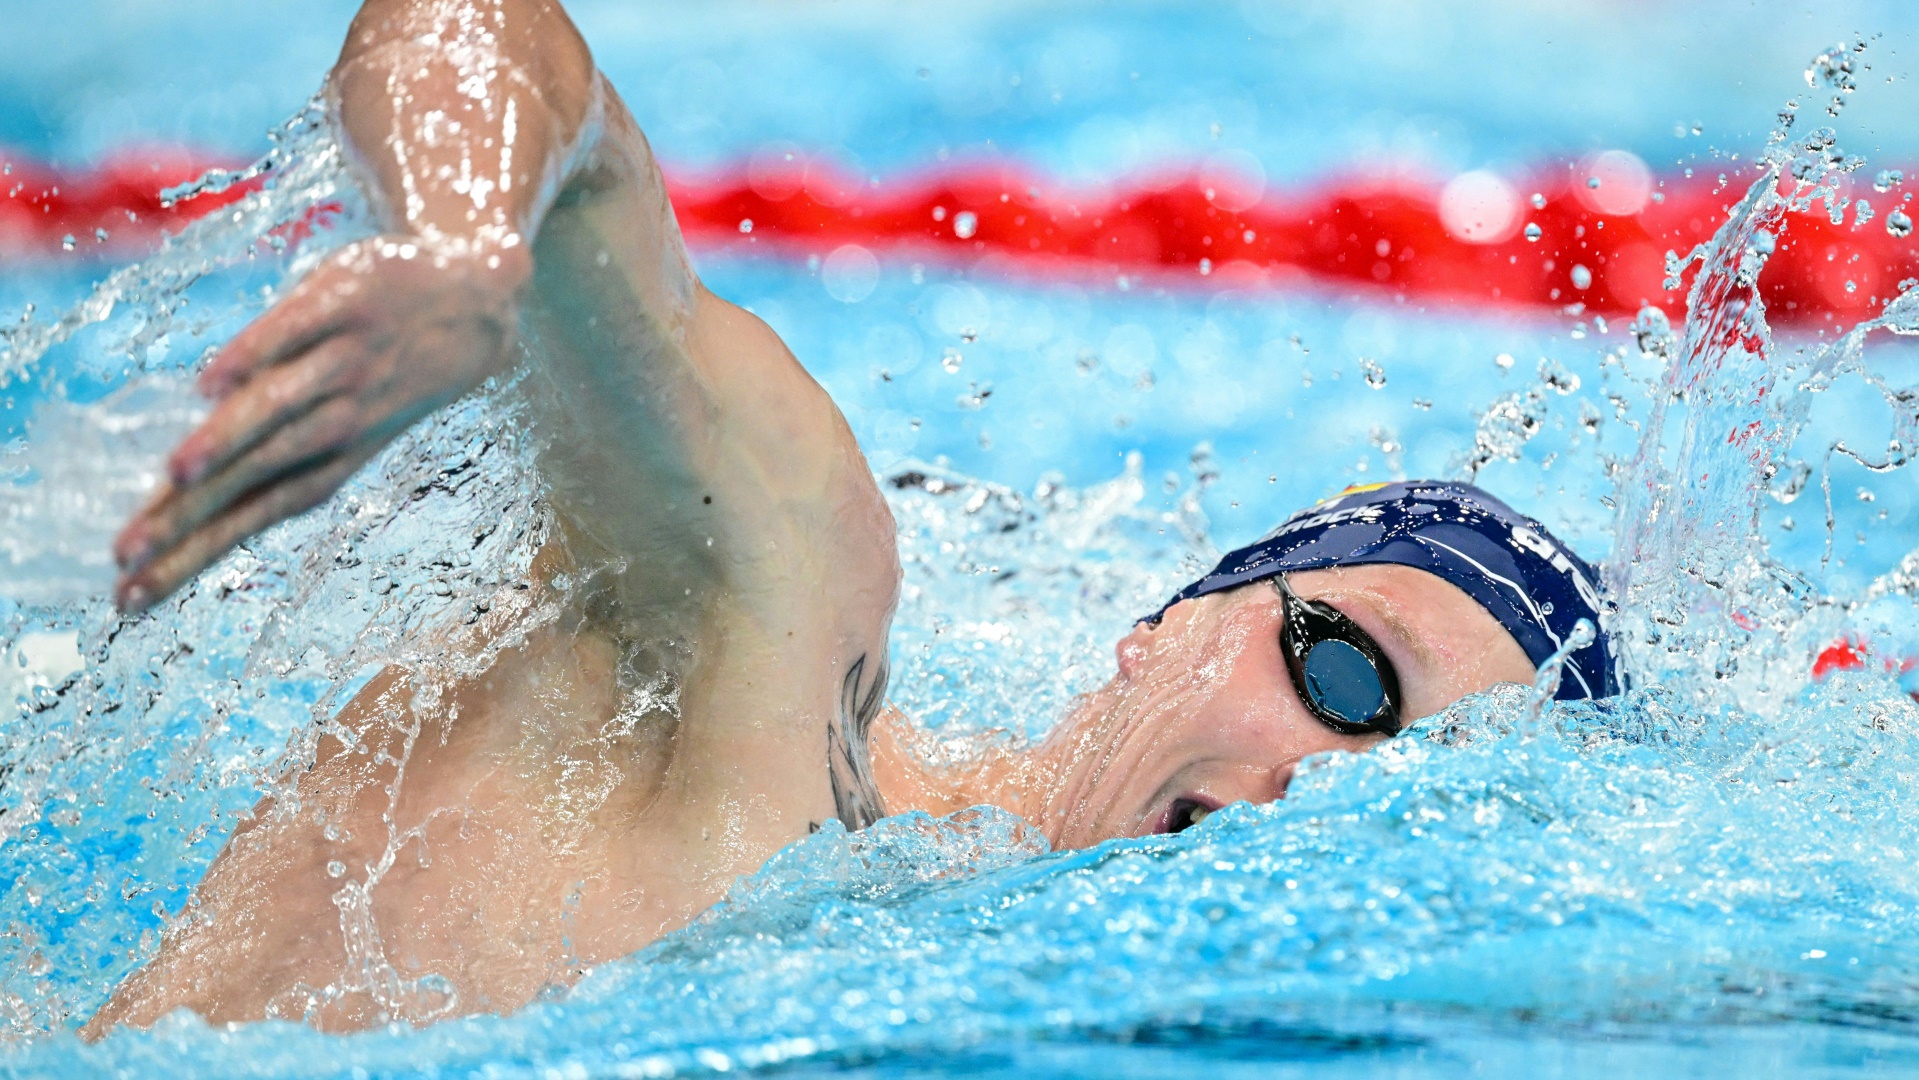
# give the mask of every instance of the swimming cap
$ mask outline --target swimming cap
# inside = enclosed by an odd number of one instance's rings
[[[1565,667],[1557,698],[1571,700],[1612,696],[1620,691],[1608,637],[1601,627],[1596,570],[1552,537],[1546,528],[1473,485],[1440,481],[1408,481],[1355,487],[1296,514],[1261,540],[1227,554],[1209,574],[1181,590],[1147,621],[1155,622],[1175,603],[1291,572],[1340,566],[1398,564],[1431,572],[1462,589],[1497,619],[1538,667],[1562,646],[1580,618],[1590,619],[1598,633],[1593,643],[1571,654]]]

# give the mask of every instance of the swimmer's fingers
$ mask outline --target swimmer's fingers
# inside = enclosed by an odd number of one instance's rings
[[[260,374],[239,391],[224,397],[198,428],[188,435],[169,457],[168,472],[175,486],[187,487],[223,469],[284,426],[313,411],[337,392],[344,364],[351,361],[359,348],[351,339],[337,337],[313,348],[296,360]]]
[[[245,452],[197,482],[176,483],[147,505],[124,529],[114,545],[115,556],[127,573],[138,573],[148,563],[184,542],[191,534],[259,492],[335,458],[364,440],[357,405],[347,398],[333,398],[271,432]]]
[[[274,524],[319,505],[384,444],[373,438],[319,463],[299,475],[257,491],[204,524],[177,545],[135,571],[123,574],[115,586],[116,601],[123,611],[136,614],[184,584],[240,542]]]
[[[272,308],[242,329],[219,350],[197,379],[201,392],[217,402],[258,374],[312,349],[343,327],[363,286],[360,277],[338,260],[315,270]]]

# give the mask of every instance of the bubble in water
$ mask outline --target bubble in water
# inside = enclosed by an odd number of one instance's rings
[[[1582,264],[1575,264],[1570,270],[1570,279],[1573,286],[1578,289],[1583,290],[1589,287],[1592,283],[1592,272]]]
[[[1855,213],[1855,225],[1863,225],[1869,223],[1874,217],[1876,213],[1866,198],[1855,199],[1854,207]]]
[[[102,227],[97,227],[94,231],[94,235],[97,242],[106,242],[109,238],[109,231]]]
[[[1885,226],[1888,233],[1895,238],[1903,238],[1911,234],[1913,227],[1912,218],[1902,209],[1896,209],[1887,214]]]
[[[949,373],[958,373],[963,361],[963,355],[956,349],[949,347],[944,350],[942,360],[942,368]]]
[[[960,338],[962,342],[969,344],[976,342],[978,339],[978,332],[973,326],[964,326],[960,333]]]
[[[1358,361],[1368,387],[1375,390],[1382,389],[1386,384],[1386,375],[1379,362],[1362,356]]]
[[[1528,241],[1536,242],[1542,238],[1543,231],[1537,223],[1530,223],[1525,226],[1524,235]]]
[[[1543,193],[1536,192],[1531,195],[1530,200],[1531,205],[1536,209],[1544,209],[1547,203],[1547,200]]]
[[[1502,353],[1497,355],[1494,359],[1495,364],[1503,370],[1508,370],[1512,368],[1515,362],[1514,357],[1507,353]]]
[[[76,249],[76,238],[71,234],[66,234],[62,239],[61,244],[62,250],[70,252]]]
[[[754,222],[749,218],[743,218],[739,223],[739,231],[743,234],[747,234],[752,232],[754,227]]]
[[[1874,179],[1873,186],[1875,191],[1885,193],[1903,182],[1903,171],[1896,169],[1886,169],[1878,172]]]
[[[337,860],[328,861],[326,871],[329,877],[336,878],[342,877],[346,872],[347,868],[343,861]]]
[[[1600,188],[1602,183],[1600,177],[1595,175],[1587,177],[1586,186],[1590,189],[1596,190]]]
[[[954,216],[953,226],[955,235],[961,239],[971,239],[977,231],[977,215],[971,211],[962,211]]]

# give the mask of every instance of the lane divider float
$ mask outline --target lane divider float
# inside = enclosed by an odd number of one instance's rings
[[[1199,288],[1330,286],[1419,305],[1549,309],[1618,316],[1653,302],[1674,311],[1683,298],[1665,287],[1667,251],[1685,252],[1711,236],[1740,192],[1737,179],[1656,177],[1637,158],[1619,150],[1546,169],[1521,182],[1479,170],[1440,182],[1403,176],[1334,178],[1299,192],[1270,191],[1250,155],[1095,188],[1069,188],[1005,162],[965,162],[889,179],[860,178],[794,148],[757,154],[737,168],[708,174],[676,173],[670,186],[685,234],[701,250],[759,248],[786,257],[825,257],[848,244],[902,260],[932,260],[1006,273]],[[125,259],[151,247],[159,235],[245,196],[248,184],[166,206],[158,192],[195,176],[213,162],[185,151],[160,149],[124,154],[93,170],[64,173],[0,151],[0,265],[66,258]],[[1857,192],[1836,223],[1823,214],[1797,214],[1768,267],[1761,289],[1776,323],[1846,324],[1868,315],[1919,267],[1899,186],[1873,192],[1857,177]]]

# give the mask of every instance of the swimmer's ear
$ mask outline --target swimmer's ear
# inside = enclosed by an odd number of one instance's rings
[[[316,346],[338,331],[347,302],[361,288],[362,276],[333,260],[315,269],[275,305],[237,333],[216,354],[197,378],[201,393],[216,401],[227,396],[261,371],[280,364]]]

